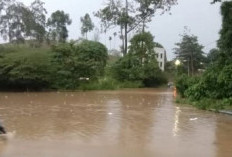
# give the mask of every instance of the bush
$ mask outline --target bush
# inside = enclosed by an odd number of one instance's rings
[[[181,74],[183,75],[180,75],[176,78],[175,83],[177,90],[181,97],[185,97],[186,96],[186,92],[194,83],[199,81],[197,77],[190,77],[185,74]]]
[[[89,67],[91,69],[87,75],[90,75],[86,77],[94,77],[103,76],[104,72],[104,68],[105,68],[108,57],[107,48],[102,44],[98,42],[92,41],[88,41],[86,40],[77,45],[77,49],[78,57],[79,61],[84,63],[84,65],[88,63],[87,68]],[[85,69],[84,69],[84,71],[89,71]]]
[[[120,81],[140,82],[139,85],[142,81],[143,86],[148,87],[154,87],[168,82],[165,76],[158,66],[158,63],[156,59],[156,54],[154,50],[155,45],[156,45],[153,40],[153,36],[148,32],[144,32],[146,33],[141,33],[134,36],[131,40],[131,44],[129,48],[129,53],[123,57],[121,58],[112,65],[112,73],[113,77]]]
[[[218,43],[219,50],[216,50],[216,59],[214,53],[211,57],[213,60],[213,62],[203,75],[199,78],[197,82],[189,82],[190,79],[185,77],[178,78],[176,84],[180,94],[193,102],[197,106],[203,109],[212,108],[216,109],[216,110],[225,108],[227,106],[231,107],[232,101],[232,65],[231,60],[232,48],[231,39],[232,35],[231,26],[232,24],[230,19],[232,14],[230,14],[232,6],[232,2],[224,2],[221,7],[221,11],[223,18],[223,27],[220,32],[221,36]]]
[[[121,58],[113,64],[111,69],[113,77],[120,81],[132,81],[141,80],[143,74],[142,69],[139,65],[139,59],[138,61],[137,57],[133,56],[130,54],[127,55]]]
[[[184,94],[185,94],[185,96],[193,100],[199,100],[203,98],[220,99],[222,99],[232,97],[232,71],[232,65],[227,65],[219,71],[217,68],[213,67],[209,68],[198,80],[199,81],[187,82],[189,83],[188,88]]]
[[[226,106],[231,106],[232,102],[231,99],[232,95],[231,91],[232,87],[232,65],[227,65],[222,68],[222,70],[219,70],[218,66],[214,65],[208,69],[207,70],[201,77],[189,77],[185,75],[183,75],[177,78],[176,82],[176,86],[180,96],[184,97],[190,100],[191,103],[199,108],[203,109],[207,109],[212,108],[217,110],[222,109]]]
[[[1,45],[0,48],[1,52],[0,57],[0,88],[9,89],[23,89],[21,90],[30,89],[41,89],[45,88],[60,89],[77,89],[80,84],[80,77],[88,78],[92,81],[97,80],[98,78],[103,76],[107,58],[107,50],[104,45],[100,43],[91,41],[83,41],[78,43],[74,42],[66,43],[61,43],[52,47],[52,53],[48,49],[42,48],[33,48],[23,45]]]
[[[51,73],[53,72],[53,68],[50,61],[51,58],[49,54],[45,52],[29,52],[19,51],[21,52],[16,52],[5,55],[4,57],[0,59],[0,88],[5,89],[19,89],[23,90],[28,89],[34,89],[38,90],[39,89],[48,88],[51,78]]]
[[[142,64],[141,65],[140,61],[137,56],[134,55],[129,53],[129,54],[119,59],[116,63],[112,65],[112,69],[111,67],[113,77],[120,81],[142,82],[143,86],[148,87],[153,87],[161,85],[167,83],[167,79],[163,72],[159,69],[156,59],[151,60]]]
[[[160,85],[165,84],[167,83],[167,79],[164,73],[159,69],[158,64],[156,60],[157,59],[154,59],[149,62],[144,64],[143,68],[143,72],[144,74],[142,78],[142,81],[145,87],[155,87]]]
[[[56,78],[58,78],[53,82],[57,82],[53,86],[57,88],[72,89],[77,89],[80,84],[79,78],[88,78],[91,80],[95,80],[99,77],[103,76],[104,72],[104,69],[106,65],[107,57],[107,50],[105,46],[98,42],[88,41],[80,41],[82,42],[74,43],[76,42],[66,43],[60,44],[53,47],[53,53],[54,51],[53,60],[54,64],[57,64],[58,69],[56,74]]]

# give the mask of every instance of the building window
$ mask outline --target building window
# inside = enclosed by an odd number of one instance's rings
[[[163,54],[160,54],[160,58],[162,59],[163,58]]]
[[[160,67],[162,68],[162,64],[163,65],[161,61],[160,63]]]

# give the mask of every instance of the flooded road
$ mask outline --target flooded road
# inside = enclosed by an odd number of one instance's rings
[[[178,105],[173,102],[172,91],[165,89],[134,89],[132,90],[109,91],[73,92],[22,93],[0,93],[0,117],[9,132],[15,132],[15,136],[7,140],[0,139],[0,157],[156,157],[224,157],[232,157],[232,116],[217,114],[210,112],[198,110],[192,107],[184,105]]]

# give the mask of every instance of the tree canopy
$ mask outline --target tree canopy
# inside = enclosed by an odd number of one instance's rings
[[[99,10],[95,15],[101,19],[102,26],[104,29],[104,31],[108,31],[106,30],[116,27],[114,26],[119,26],[120,30],[120,37],[122,41],[122,47],[124,56],[126,53],[127,55],[127,46],[128,38],[127,40],[128,33],[129,33],[134,30],[141,30],[145,33],[145,29],[146,23],[150,22],[156,11],[158,9],[165,11],[169,10],[172,5],[176,4],[176,0],[136,0],[134,4],[132,1],[126,0],[125,1],[121,0],[108,0],[105,7],[104,8]]]
[[[63,11],[58,10],[58,11],[55,12],[51,14],[51,16],[48,20],[47,24],[49,28],[49,35],[50,35],[52,40],[54,41],[65,42],[68,36],[67,24],[68,25],[69,25],[73,22],[72,21],[69,16],[69,14],[67,14]]]
[[[176,58],[180,59],[182,63],[188,72],[189,76],[190,74],[192,75],[200,68],[202,68],[202,63],[206,62],[205,61],[205,58],[203,54],[204,54],[203,50],[203,46],[198,43],[198,39],[196,36],[192,35],[184,34],[182,37],[181,42],[177,43],[176,44],[176,48],[174,48],[174,53],[176,56]]]
[[[83,18],[82,16],[80,20],[82,24],[81,31],[82,35],[85,35],[87,40],[87,33],[93,30],[94,26],[94,24],[91,19],[90,15],[87,13]]]
[[[113,65],[113,69],[114,77],[121,81],[123,80],[132,81],[142,81],[143,85],[146,87],[153,87],[163,83],[166,83],[166,78],[161,71],[158,65],[158,63],[156,59],[156,54],[154,50],[155,44],[154,40],[153,42],[153,36],[148,32],[144,32],[146,33],[140,33],[134,36],[131,40],[131,44],[129,48],[129,51],[127,55],[120,59]]]
[[[229,64],[231,63],[232,59],[232,43],[231,45],[232,39],[232,32],[231,28],[232,24],[232,3],[231,1],[229,2],[224,2],[221,7],[221,13],[223,18],[222,19],[222,28],[220,32],[220,38],[218,42],[218,47],[220,48],[221,52],[224,57],[223,61],[228,63]]]
[[[20,42],[24,42],[25,39],[28,38],[37,40],[40,44],[43,41],[45,33],[46,13],[47,13],[43,2],[39,0],[34,0],[29,7],[25,6],[23,3],[17,2],[13,0],[2,0],[0,6],[0,18],[1,16],[0,25],[1,30],[0,32],[2,36],[5,40],[9,40],[9,42],[16,41],[17,43]]]

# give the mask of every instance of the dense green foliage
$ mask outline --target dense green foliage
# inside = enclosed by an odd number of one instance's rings
[[[206,63],[209,65],[215,64],[220,56],[220,52],[219,49],[214,49],[210,50],[210,51],[207,56],[206,59]]]
[[[189,99],[191,103],[203,109],[213,108],[217,109],[221,109],[227,106],[232,106],[232,60],[231,56],[232,52],[232,45],[231,47],[232,39],[232,13],[232,1],[228,2],[223,2],[221,9],[222,9],[223,22],[220,39],[218,43],[219,50],[216,49],[211,51],[210,56],[209,54],[209,59],[211,63],[203,75],[197,78],[194,78],[186,76],[180,76],[176,81],[176,86],[181,97]]]
[[[39,0],[34,0],[29,7],[23,3],[16,0],[1,0],[0,5],[0,34],[4,40],[9,41],[9,43],[14,43],[21,44],[28,40],[33,41],[31,46],[36,47],[41,46],[45,39],[49,42],[51,41],[62,42],[66,41],[68,34],[67,25],[71,25],[71,20],[69,17],[69,15],[60,10],[53,12],[48,20],[46,17],[47,12],[44,7],[45,3]]]
[[[189,100],[197,103],[198,102],[203,102],[203,100],[209,99],[217,101],[231,99],[232,97],[232,69],[232,65],[230,65],[222,67],[218,65],[212,65],[202,76],[198,77],[190,77],[186,75],[182,75],[177,78],[176,81],[176,87],[181,97],[189,99]],[[232,105],[232,104],[226,104],[228,105]],[[210,104],[206,104],[206,106],[208,105]]]
[[[118,26],[120,30],[120,38],[122,41],[122,51],[124,55],[126,55],[128,51],[128,45],[127,47],[128,39],[128,35],[131,31],[135,30],[139,30],[143,33],[145,32],[146,24],[151,21],[153,17],[157,10],[162,10],[162,12],[168,11],[171,7],[172,5],[176,4],[177,0],[137,0],[133,1],[125,0],[108,0],[105,4],[104,8],[100,9],[95,15],[96,17],[100,18],[101,22],[101,24],[103,27],[105,33],[108,29],[115,28],[111,26]]]
[[[49,89],[53,88],[58,89],[76,89],[80,86],[80,82],[85,82],[87,78],[91,81],[93,81],[100,77],[104,75],[104,69],[106,64],[107,58],[107,50],[104,45],[100,43],[91,41],[83,41],[79,42],[75,42],[55,45],[52,50],[39,48],[39,49],[22,46],[14,47],[16,46],[1,46],[0,49],[3,50],[1,54],[0,63],[0,89],[18,89],[22,90],[29,89]]]
[[[203,46],[198,43],[198,39],[196,36],[192,35],[184,34],[182,37],[182,38],[181,42],[177,43],[176,44],[177,47],[173,50],[175,50],[174,52],[177,58],[181,61],[182,65],[185,70],[185,73],[188,73],[188,75],[192,75],[198,71],[198,69],[202,69],[203,67],[203,63],[205,63],[205,57],[203,54]]]
[[[232,10],[232,2],[230,1],[226,2],[223,2],[221,8],[221,12],[223,19],[221,20],[223,20],[222,24],[222,28],[220,32],[220,38],[218,42],[218,46],[221,51],[222,55],[226,61],[225,64],[231,64],[232,58],[232,43],[231,45],[232,37]]]
[[[68,31],[67,26],[73,23],[69,15],[61,10],[54,11],[48,19],[46,16],[47,12],[41,0],[35,0],[28,6],[18,0],[0,0],[0,35],[10,44],[0,45],[0,89],[20,89],[18,90],[32,89],[110,89],[130,87],[151,87],[166,83],[166,79],[164,74],[159,68],[154,47],[162,47],[162,45],[153,41],[153,36],[149,33],[145,32],[146,23],[150,22],[156,10],[160,9],[164,12],[170,9],[171,6],[175,4],[177,0],[137,0],[134,2],[127,0],[110,0],[104,8],[99,10],[95,15],[101,19],[101,27],[105,33],[108,28],[112,26],[119,26],[120,31],[118,36],[114,31],[114,43],[116,36],[122,40],[122,51],[117,52],[116,57],[112,54],[108,57],[106,46],[98,42],[83,40],[67,42],[68,36]],[[93,30],[94,25],[88,13],[80,19],[82,23],[81,32],[87,37],[87,33]],[[135,29],[142,30],[142,33],[134,36],[131,41],[131,45],[129,48],[127,39],[128,33]],[[109,36],[110,44],[113,38]],[[123,52],[124,56],[120,56]]]
[[[57,72],[56,83],[56,87],[59,88],[68,88],[75,89],[79,86],[80,80],[80,78],[94,80],[101,76],[103,76],[104,72],[104,68],[106,64],[107,58],[107,50],[104,45],[100,43],[91,41],[79,41],[79,43],[71,42],[73,43],[60,44],[56,46],[53,47],[54,57],[53,61],[55,65],[56,63],[57,65]]]
[[[69,14],[67,14],[63,11],[58,10],[58,11],[55,12],[51,14],[51,16],[48,20],[47,24],[49,28],[48,38],[50,38],[50,40],[55,41],[61,42],[65,42],[68,36],[67,24],[68,25],[70,25],[72,22],[69,16]]]
[[[81,30],[81,34],[86,36],[86,40],[87,38],[87,33],[93,30],[94,26],[94,25],[91,19],[89,14],[87,12],[83,18],[82,16],[80,20],[82,24]]]
[[[35,44],[41,44],[41,42],[43,42],[46,31],[45,29],[46,17],[46,9],[44,8],[44,4],[41,0],[36,0],[32,2],[30,6],[25,6],[23,3],[12,0],[3,0],[0,7],[0,25],[1,29],[0,34],[6,41],[8,38],[9,42],[23,43],[25,39],[29,37],[36,40]]]
[[[0,88],[3,89],[23,89],[21,90],[30,89],[35,89],[48,88],[49,85],[51,80],[51,74],[53,73],[54,69],[52,68],[50,60],[51,58],[48,52],[44,51],[40,52],[35,49],[30,49],[23,47],[18,47],[18,49],[17,50],[11,47],[9,49],[5,47],[5,52],[6,52],[11,49],[11,53],[4,53],[0,59]]]
[[[120,59],[113,65],[112,69],[114,78],[115,78],[121,81],[125,80],[130,81],[141,81],[145,87],[152,87],[165,83],[167,81],[164,75],[159,68],[158,63],[156,59],[156,54],[154,50],[155,43],[153,42],[153,38],[151,34],[149,33],[140,33],[142,34],[135,35],[131,40],[131,45],[129,51],[127,55]]]

